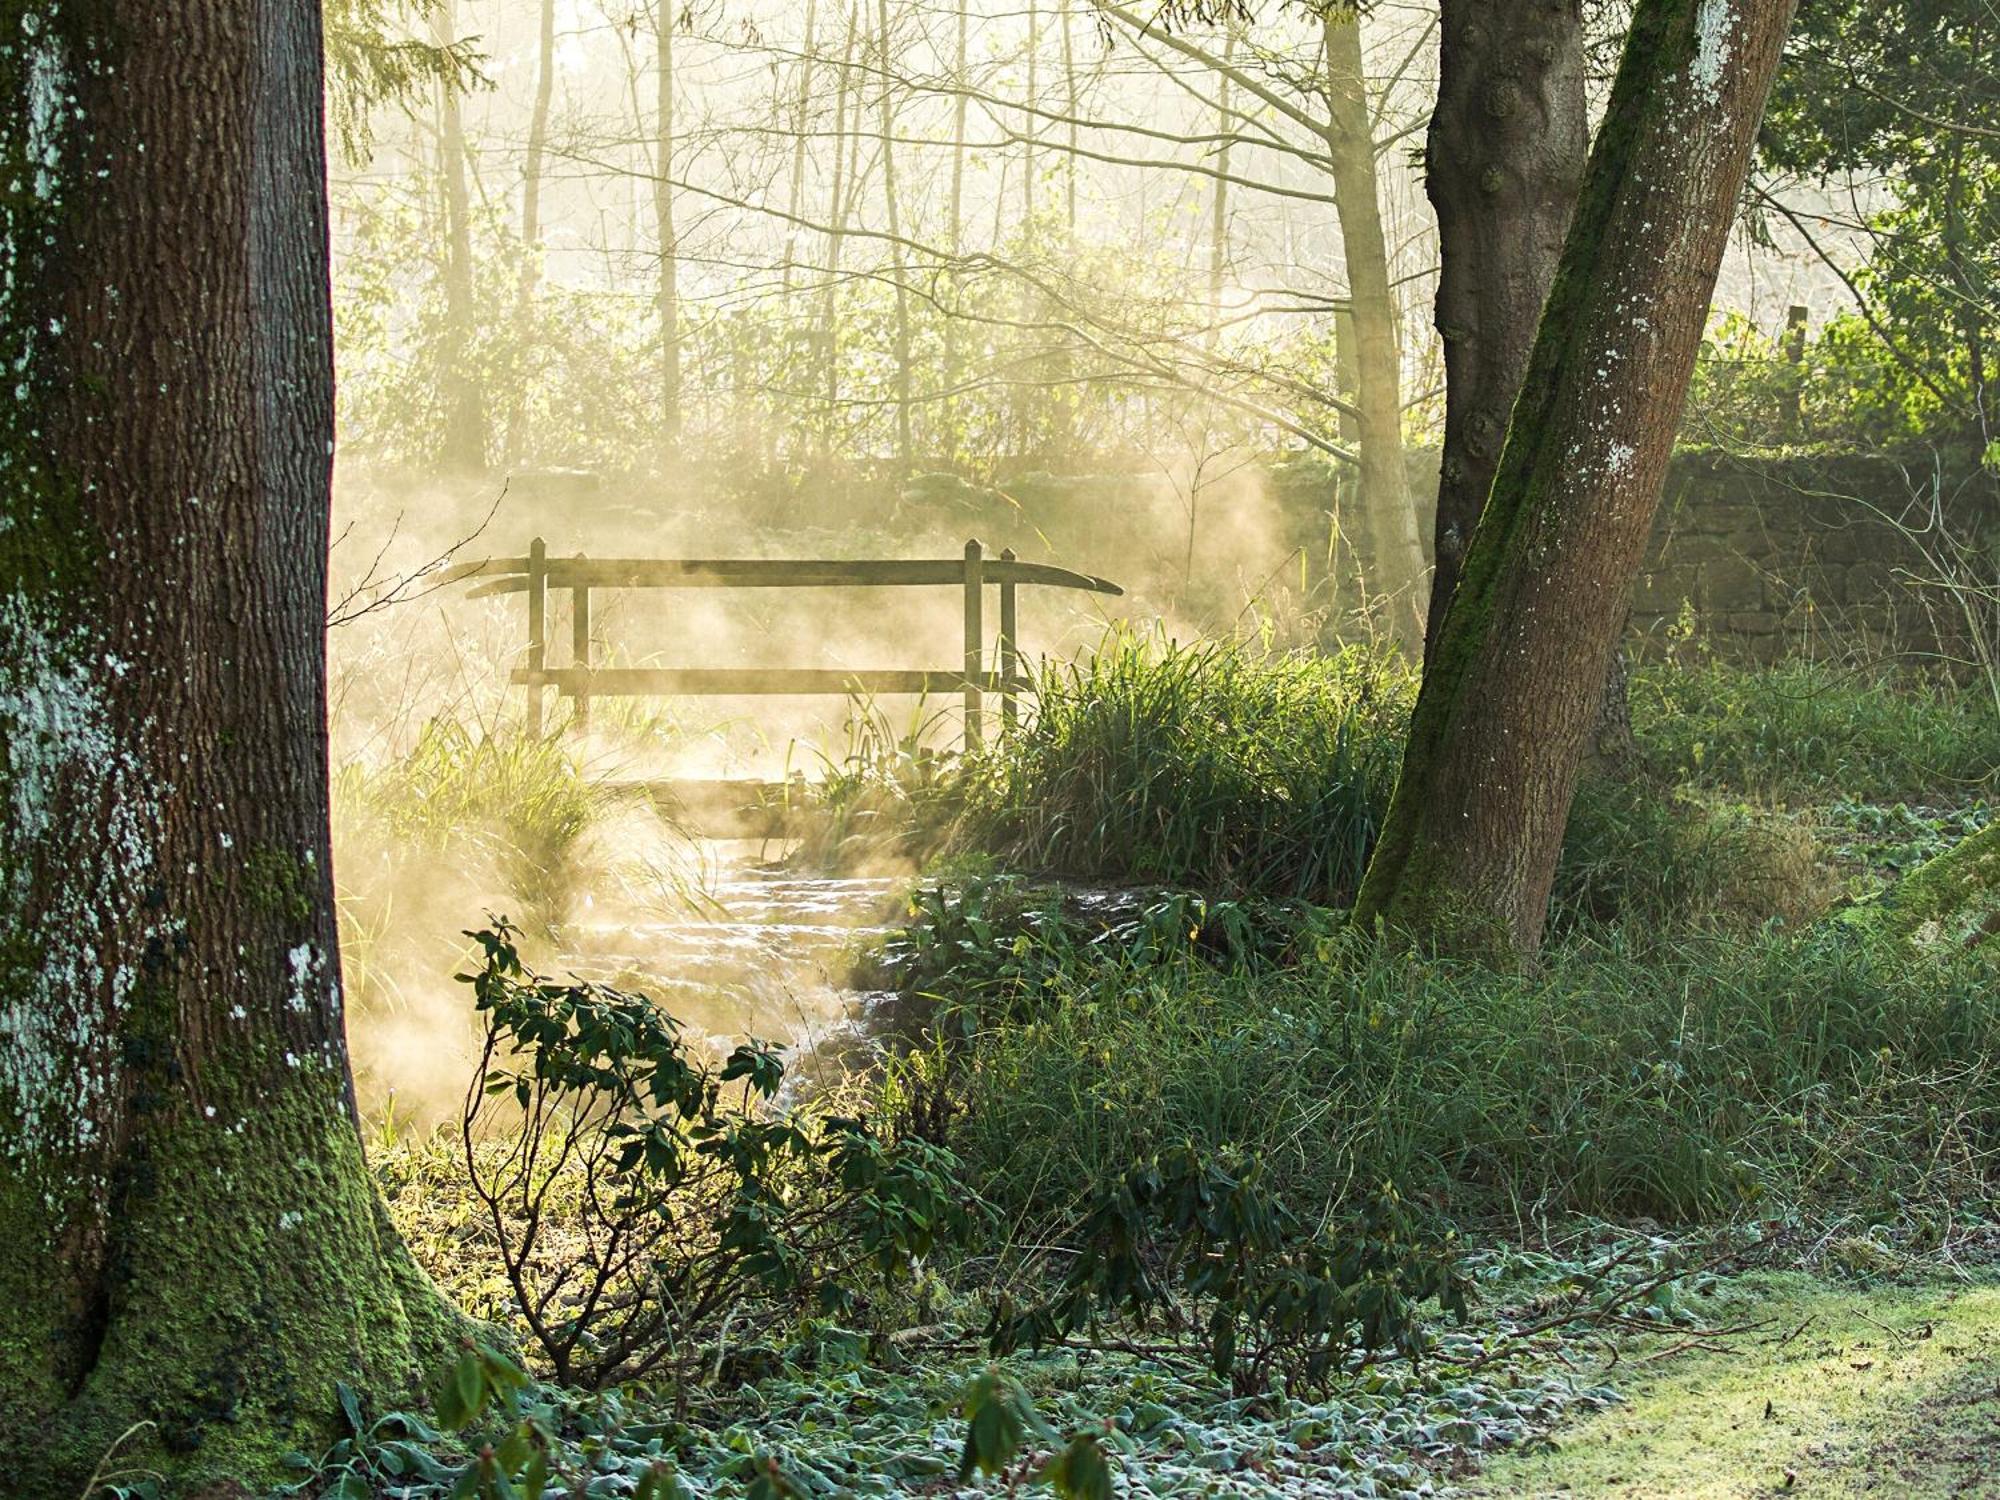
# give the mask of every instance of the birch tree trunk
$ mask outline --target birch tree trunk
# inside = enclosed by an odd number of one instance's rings
[[[1357,11],[1330,9],[1322,22],[1329,126],[1325,136],[1353,312],[1357,389],[1357,489],[1375,567],[1374,591],[1384,597],[1391,634],[1414,654],[1421,645],[1426,565],[1409,488],[1401,431],[1401,384],[1396,312],[1379,200],[1374,147]]]
[[[10,7],[0,65],[4,178],[0,344],[15,390],[0,412],[0,1169],[0,1473],[10,1494],[74,1496],[114,1438],[144,1422],[119,1459],[192,1481],[223,1473],[274,1483],[284,1451],[322,1446],[338,1418],[336,1379],[394,1401],[449,1352],[459,1326],[389,1228],[361,1157],[344,1036],[329,863],[323,622],[333,422],[319,7],[304,0],[122,0],[93,6]]]
[[[446,331],[442,360],[443,435],[439,459],[443,469],[476,473],[485,469],[488,432],[482,383],[472,360],[471,345],[476,319],[473,257],[465,139],[457,85],[451,79],[441,79],[437,85],[440,163],[446,210],[446,235],[444,275]],[[456,4],[446,0],[433,15],[434,36],[440,48],[456,44]]]
[[[1495,478],[1420,688],[1401,779],[1356,905],[1356,919],[1425,943],[1511,962],[1536,953],[1571,799],[1658,500],[1714,284],[1793,9],[1792,0],[1640,0]]]
[[[655,288],[661,340],[661,362],[657,448],[660,469],[665,473],[678,457],[683,426],[683,408],[680,309],[678,293],[678,248],[672,181],[675,164],[674,75],[673,40],[676,0],[655,0],[656,76],[654,174],[655,239],[660,259]]]

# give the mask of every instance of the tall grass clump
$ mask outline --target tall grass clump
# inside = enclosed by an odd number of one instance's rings
[[[981,1192],[1027,1222],[1061,1221],[1076,1184],[1108,1180],[1131,1162],[1184,1143],[1255,1158],[1299,1213],[1328,1212],[1385,1182],[1463,1222],[1580,1213],[1671,1222],[1826,1211],[1937,1222],[1986,1213],[2000,1184],[2000,996],[1989,969],[1885,963],[1852,931],[1821,927],[1805,938],[1704,939],[1640,956],[1614,945],[1570,944],[1533,975],[1504,975],[1461,964],[1364,956],[1282,970],[1222,972],[1206,964],[1104,965],[1049,981],[1002,1019],[989,992],[952,1069],[963,1113],[950,1138]]]
[[[1634,670],[1630,687],[1633,725],[1646,759],[1660,774],[1679,782],[1796,804],[1836,797],[1863,802],[1931,801],[1972,796],[2000,779],[2000,720],[1985,695],[1959,690],[1942,678],[1797,661],[1757,668],[1708,661],[1651,663]]]
[[[1119,631],[1086,660],[1043,666],[1036,682],[1036,711],[1020,730],[969,768],[957,844],[993,854],[1008,864],[1090,881],[1164,884],[1334,903],[1356,886],[1393,786],[1416,679],[1406,664],[1379,652],[1351,649],[1328,655],[1275,652],[1236,642],[1191,645]]]
[[[379,768],[343,767],[336,777],[334,801],[342,843],[358,851],[370,846],[446,859],[454,868],[492,869],[500,886],[485,898],[516,901],[521,918],[545,929],[561,923],[580,880],[577,865],[582,842],[602,809],[603,796],[570,749],[554,738],[478,736],[453,720],[435,720],[425,726],[406,755]]]

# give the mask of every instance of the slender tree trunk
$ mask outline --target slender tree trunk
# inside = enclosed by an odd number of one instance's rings
[[[482,383],[470,352],[476,317],[470,199],[467,176],[467,151],[457,86],[449,79],[438,83],[440,174],[444,186],[447,234],[444,272],[446,327],[441,376],[445,412],[440,464],[445,469],[466,472],[484,471],[488,435]],[[434,37],[441,47],[456,43],[456,0],[446,0],[433,15]]]
[[[1792,0],[1640,0],[1488,501],[1420,689],[1402,775],[1356,906],[1356,919],[1441,947],[1504,959],[1530,958],[1537,950],[1568,811],[1653,518],[1714,284],[1792,12]]]
[[[1216,164],[1218,172],[1211,187],[1208,293],[1210,325],[1204,337],[1204,345],[1212,350],[1220,339],[1223,289],[1228,259],[1228,179],[1231,157],[1229,137],[1234,131],[1230,74],[1226,69],[1233,67],[1238,33],[1233,25],[1226,31],[1222,57],[1226,68],[1217,77],[1217,133],[1224,137],[1217,153]]]
[[[675,0],[656,0],[655,186],[654,191],[655,235],[659,256],[656,298],[661,340],[661,372],[658,444],[659,465],[663,473],[678,459],[682,434],[683,409],[680,302],[678,292],[678,247],[672,183],[676,156],[674,102],[675,77],[673,51]]]
[[[892,98],[892,41],[888,0],[877,0],[877,18],[880,70],[878,110],[881,158],[894,290],[894,351],[896,411],[895,473],[899,479],[908,476],[913,458],[912,418],[913,390],[911,322],[894,154],[894,110]]]
[[[1060,15],[1061,58],[1064,76],[1067,150],[1064,157],[1065,221],[1067,243],[1073,246],[1076,240],[1078,224],[1077,159],[1079,104],[1073,37],[1073,0],[1061,0]]]
[[[840,389],[840,339],[838,298],[848,201],[848,179],[856,173],[849,165],[848,143],[850,132],[857,141],[862,131],[858,128],[859,100],[850,115],[853,52],[859,24],[856,6],[850,3],[837,83],[834,140],[835,161],[828,208],[827,269],[820,307],[820,354],[826,407],[820,431],[820,459],[823,467],[831,461]]]
[[[1022,120],[1023,146],[1022,215],[1024,226],[1031,226],[1036,212],[1036,179],[1038,167],[1037,138],[1039,134],[1039,118],[1033,111],[1039,107],[1039,52],[1041,44],[1040,0],[1028,0],[1025,105]]]
[[[805,13],[803,41],[799,66],[799,81],[792,113],[793,148],[788,179],[788,225],[782,279],[782,292],[788,300],[792,290],[797,258],[798,223],[803,211],[809,125],[816,42],[817,0],[808,0]]]
[[[516,357],[527,363],[517,379],[508,410],[504,454],[509,467],[518,460],[523,449],[527,391],[534,374],[528,350],[531,343],[532,315],[542,267],[541,224],[541,187],[555,76],[555,0],[541,0],[535,95],[531,113],[523,167],[520,271],[515,322]]]
[[[393,1402],[447,1352],[458,1325],[389,1229],[362,1159],[343,1032],[329,863],[323,621],[333,422],[319,7],[304,0],[122,0],[14,14],[1,76],[0,150],[18,184],[0,209],[8,296],[0,306],[0,344],[13,392],[0,417],[0,988],[0,1468],[8,1494],[71,1497],[121,1433],[119,1464],[168,1470],[196,1490],[218,1473],[273,1484],[287,1449],[320,1450],[338,1419],[336,1379]]]
[[[969,27],[968,6],[961,0],[957,6],[953,70],[954,90],[951,165],[949,195],[949,247],[955,261],[962,253],[964,233],[964,186],[969,96],[968,57]],[[948,468],[956,467],[959,449],[957,388],[963,377],[963,356],[958,318],[948,310],[943,322],[943,368],[947,395],[941,406],[943,460]],[[956,267],[949,284],[956,290]]]
[[[1427,639],[1434,642],[1490,486],[1583,175],[1589,149],[1581,0],[1442,0],[1439,88],[1426,142],[1425,183],[1438,223],[1441,268],[1435,313],[1445,360],[1445,415]]]
[[[1420,646],[1426,567],[1409,489],[1401,431],[1400,361],[1396,313],[1380,207],[1371,120],[1363,69],[1358,12],[1331,8],[1323,20],[1328,122],[1325,136],[1353,312],[1357,389],[1358,499],[1374,560],[1376,593],[1385,596],[1391,635],[1413,653]]]

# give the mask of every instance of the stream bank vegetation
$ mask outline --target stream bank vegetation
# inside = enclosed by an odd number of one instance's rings
[[[1907,873],[1987,822],[2000,724],[1933,677],[1824,666],[1641,661],[1631,673],[1632,755],[1586,780],[1570,824],[1542,961],[1511,973],[1446,955],[1382,953],[1344,917],[1387,796],[1415,683],[1394,658],[1359,650],[1333,657],[1114,634],[1093,660],[1046,672],[1022,729],[972,757],[917,752],[893,719],[858,709],[852,753],[818,789],[831,835],[802,841],[794,860],[874,860],[886,846],[921,865],[903,922],[855,955],[868,984],[900,993],[899,1026],[855,1073],[800,1096],[778,1051],[752,1044],[713,1060],[643,994],[537,973],[505,924],[469,935],[466,969],[485,1043],[459,1125],[437,1135],[382,1126],[372,1156],[391,1211],[423,1264],[498,1336],[467,1357],[506,1365],[461,1451],[433,1415],[362,1413],[351,1442],[309,1462],[303,1495],[353,1473],[355,1493],[507,1493],[532,1464],[605,1493],[869,1493],[1042,1479],[1059,1492],[1442,1494],[1500,1450],[1542,1444],[1562,1421],[1620,1400],[1615,1351],[1655,1364],[1759,1345],[1768,1325],[1730,1300],[1745,1268],[1797,1269],[1862,1286],[1985,1261],[2000,1148],[2000,1019],[1988,950],[1888,948],[1868,921]],[[523,781],[513,842],[579,848],[569,763]]]

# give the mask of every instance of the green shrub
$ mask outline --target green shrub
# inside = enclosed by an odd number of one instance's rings
[[[1812,827],[1797,816],[1667,788],[1645,778],[1588,775],[1580,784],[1572,809],[1551,898],[1551,927],[1557,934],[1582,927],[1622,925],[1629,933],[1673,936],[1700,929],[1743,932],[1775,920],[1794,926],[1823,914],[1840,890]]]
[[[979,1218],[948,1151],[919,1139],[888,1139],[856,1117],[774,1107],[786,1070],[775,1051],[758,1043],[741,1044],[718,1069],[686,1044],[678,1023],[646,998],[590,983],[552,983],[522,964],[511,927],[474,932],[484,963],[467,975],[486,1034],[479,1068],[466,1094],[462,1131],[470,1187],[515,1295],[516,1313],[557,1381],[597,1389],[670,1368],[682,1383],[712,1354],[719,1368],[727,1344],[791,1325],[806,1314],[856,1317],[863,1291],[905,1280],[918,1259],[940,1245],[963,1242]]]
[[[959,841],[1020,867],[1106,883],[1150,883],[1331,902],[1352,894],[1372,844],[1396,774],[1415,679],[1390,656],[1353,649],[1329,656],[1269,653],[1239,644],[1183,645],[1119,631],[1082,663],[1045,666],[1038,681],[1036,712],[1017,734],[971,767]]]
[[[1286,1390],[1324,1392],[1355,1354],[1397,1353],[1417,1362],[1430,1345],[1419,1305],[1429,1301],[1464,1320],[1470,1285],[1458,1267],[1456,1241],[1420,1229],[1391,1187],[1371,1196],[1360,1212],[1308,1222],[1262,1185],[1261,1163],[1226,1163],[1181,1146],[1136,1164],[1100,1191],[1079,1226],[1077,1252],[1053,1294],[1023,1311],[998,1307],[988,1328],[996,1353],[1061,1340],[1095,1324],[1105,1312],[1120,1312],[1141,1326],[1161,1321],[1171,1333],[1198,1327],[1200,1351],[1239,1396],[1263,1392],[1282,1374]],[[1189,1317],[1189,1306],[1206,1312],[1205,1320]]]
[[[1563,945],[1535,975],[1498,975],[1469,965],[1363,955],[1275,972],[1191,964],[1080,967],[1044,983],[1029,1018],[979,1024],[952,1062],[963,1113],[951,1141],[989,1196],[1027,1216],[1074,1214],[1073,1183],[1115,1180],[1132,1162],[1182,1142],[1255,1158],[1301,1213],[1344,1203],[1384,1181],[1459,1218],[1569,1211],[1678,1221],[1793,1205],[1858,1207],[1888,1215],[1923,1204],[1947,1212],[1988,1201],[2000,1142],[2000,1002],[1987,971],[1906,964],[1887,968],[1855,934],[1818,927],[1804,937],[1696,938],[1639,953],[1617,941]]]
[[[1669,780],[1793,803],[1837,798],[1870,802],[1954,800],[1991,785],[2000,770],[2000,720],[1980,695],[1958,692],[1940,680],[1798,662],[1756,668],[1706,662],[1646,664],[1631,675],[1631,705],[1635,732],[1649,765]]]

